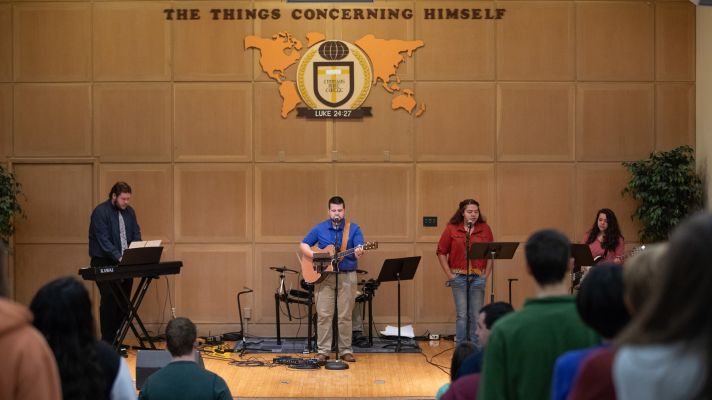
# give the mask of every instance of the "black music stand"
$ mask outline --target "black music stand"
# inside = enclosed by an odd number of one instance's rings
[[[495,295],[494,293],[495,259],[512,259],[519,244],[518,242],[478,242],[471,245],[469,254],[471,259],[487,259],[492,260],[491,269],[491,281],[490,279],[491,288],[490,303],[494,302]],[[468,328],[470,325],[469,320],[468,322]],[[467,315],[469,319],[469,311]]]
[[[395,352],[400,352],[402,347],[420,348],[416,345],[410,344],[402,344],[401,339],[401,280],[409,280],[413,279],[421,258],[420,256],[410,257],[390,259],[385,259],[377,280],[381,283],[391,281],[397,281],[397,318],[398,328],[397,343],[385,345],[384,348],[395,346]]]
[[[588,244],[571,244],[571,255],[574,260],[574,267],[571,273],[571,285],[570,292],[573,293],[575,287],[580,281],[582,269],[583,266],[591,266],[595,264],[590,248]]]

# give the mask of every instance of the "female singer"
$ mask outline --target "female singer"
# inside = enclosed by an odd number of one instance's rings
[[[486,281],[489,272],[487,260],[470,260],[469,277],[466,256],[466,238],[469,234],[469,246],[476,242],[493,242],[493,234],[480,211],[479,203],[473,199],[466,199],[459,203],[459,206],[442,233],[437,249],[438,260],[447,278],[446,285],[452,289],[456,312],[456,333],[455,340],[458,344],[469,339],[479,346],[476,330],[477,315],[483,304]],[[469,337],[468,339],[467,290],[467,284],[468,278],[470,283],[469,292]]]
[[[609,209],[606,208],[598,210],[596,219],[591,229],[583,236],[586,238],[584,243],[589,245],[591,252],[596,263],[604,261],[609,261],[621,264],[624,251],[624,238],[621,234],[617,219],[613,211]]]

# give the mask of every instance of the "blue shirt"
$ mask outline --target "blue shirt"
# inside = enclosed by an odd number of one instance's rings
[[[122,256],[118,214],[120,212],[124,220],[126,232],[127,245],[134,241],[141,241],[141,234],[134,210],[130,206],[123,210],[119,209],[112,204],[110,199],[96,206],[92,213],[89,231],[89,256],[93,258],[113,259],[116,263]]]
[[[333,228],[332,220],[328,219],[316,225],[301,241],[311,247],[317,244],[318,248],[322,249],[329,245],[333,245],[339,251],[344,251],[364,244],[364,239],[360,227],[355,223],[351,222],[347,245],[347,249],[340,249],[342,241],[344,224],[340,224],[337,229]],[[352,271],[357,269],[358,263],[356,257],[352,254],[342,259],[339,263],[338,268],[342,271]]]
[[[552,383],[551,396],[552,400],[565,400],[573,389],[573,385],[579,369],[587,357],[594,351],[603,346],[594,347],[570,351],[563,354],[557,358],[554,368]]]

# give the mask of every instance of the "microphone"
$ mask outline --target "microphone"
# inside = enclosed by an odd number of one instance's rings
[[[466,224],[468,232],[472,229],[472,225],[473,225],[471,221],[468,221]]]

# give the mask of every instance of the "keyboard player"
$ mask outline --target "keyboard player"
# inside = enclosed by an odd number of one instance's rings
[[[121,261],[123,252],[132,242],[141,240],[141,234],[134,209],[129,204],[132,193],[131,187],[125,182],[117,182],[112,186],[108,199],[95,207],[91,216],[89,231],[89,253],[92,267],[116,265]],[[100,317],[101,339],[112,344],[126,312],[126,308],[118,304],[112,293],[110,282],[96,282],[101,295],[100,306]],[[125,279],[120,282],[121,288],[129,298],[133,284],[133,279]]]

